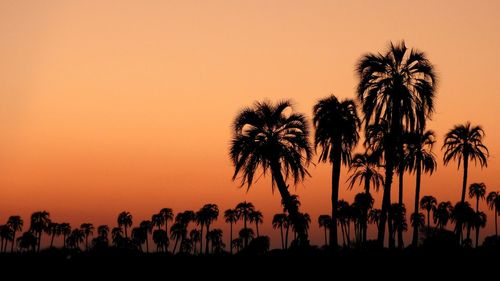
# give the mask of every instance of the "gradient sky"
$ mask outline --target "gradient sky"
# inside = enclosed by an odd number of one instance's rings
[[[0,223],[13,214],[21,214],[28,225],[30,212],[46,209],[54,221],[70,221],[75,226],[83,222],[115,224],[117,214],[123,210],[131,211],[136,225],[163,207],[171,207],[176,212],[188,209],[198,210],[205,202],[217,203],[222,211],[244,200],[251,201],[265,214],[263,232],[278,240],[271,227],[272,214],[281,210],[279,193],[272,195],[269,178],[261,178],[248,193],[231,181],[232,167],[227,155],[231,133],[230,125],[238,110],[258,100],[293,99],[297,110],[311,116],[313,103],[331,93],[343,98],[353,98],[357,81],[353,68],[363,53],[384,51],[389,41],[406,40],[407,45],[424,51],[435,66],[440,79],[433,120],[428,126],[437,132],[438,171],[431,177],[423,177],[422,195],[432,194],[440,200],[459,201],[462,173],[453,162],[449,167],[442,166],[440,147],[446,131],[454,125],[469,120],[484,127],[487,135],[485,141],[491,152],[488,169],[471,168],[468,183],[484,181],[490,191],[500,189],[500,167],[496,154],[500,147],[500,124],[497,120],[500,103],[499,65],[500,61],[500,1],[492,1],[365,1],[13,1],[1,0],[0,9]],[[322,232],[317,231],[317,216],[330,210],[330,166],[324,164],[310,165],[311,177],[291,191],[300,195],[303,210],[312,214],[312,243],[322,243]],[[405,203],[411,211],[414,192],[414,177],[406,176]],[[347,191],[343,172],[340,197],[350,201],[361,188]],[[493,217],[489,211],[487,232],[493,232]],[[379,193],[375,206],[380,206]]]

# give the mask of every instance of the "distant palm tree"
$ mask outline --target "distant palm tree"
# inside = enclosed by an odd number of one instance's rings
[[[331,216],[329,215],[320,215],[318,218],[318,223],[320,228],[323,227],[324,229],[325,246],[328,246],[327,233],[327,228],[330,228],[330,224],[332,223]]]
[[[363,154],[355,154],[351,162],[349,170],[353,174],[348,178],[349,184],[349,188],[352,189],[356,182],[359,181],[359,185],[364,184],[365,193],[370,194],[370,186],[374,187],[375,191],[378,191],[380,186],[384,184],[383,175],[378,172],[378,161],[373,154],[369,154],[366,152]]]
[[[231,248],[235,248],[238,253],[243,247],[243,240],[240,238],[236,238],[231,241]]]
[[[425,225],[425,215],[422,213],[413,213],[410,217],[410,222],[412,227],[415,229],[415,228],[420,229],[424,227]]]
[[[178,243],[186,234],[185,234],[187,230],[186,229],[184,225],[181,222],[177,221],[178,222],[174,222],[170,229],[170,237],[173,239],[175,239],[175,242],[174,247],[172,253],[176,254],[175,253]]]
[[[465,226],[467,227],[467,239],[471,238],[470,237],[470,228],[472,227],[473,223],[472,219],[475,212],[473,210],[468,202],[463,202],[459,201],[454,207],[450,217],[455,224],[455,231],[457,235],[462,242],[464,241],[462,228]]]
[[[373,207],[374,200],[370,193],[363,192],[365,193],[359,193],[355,195],[353,206],[355,208],[359,211],[359,217],[360,241],[365,242],[367,241],[367,226],[369,217],[369,212]]]
[[[89,223],[82,223],[80,227],[84,234],[85,242],[85,247],[88,252],[89,247],[88,246],[88,237],[93,234],[94,228],[93,224]]]
[[[266,102],[257,102],[254,107],[242,110],[235,119],[233,123],[233,137],[230,150],[230,154],[235,170],[233,177],[233,181],[241,174],[241,185],[247,184],[248,189],[252,185],[255,173],[260,166],[265,174],[270,169],[273,181],[272,188],[277,187],[285,207],[290,215],[292,222],[298,219],[299,213],[298,206],[293,204],[286,180],[291,177],[296,184],[308,175],[306,168],[312,157],[312,150],[308,141],[309,130],[305,116],[294,112],[291,104],[288,100],[274,104]],[[305,229],[298,229],[300,245],[308,245],[309,243]]]
[[[123,234],[123,229],[120,227],[114,227],[111,232],[113,244],[117,247],[121,246],[123,239],[124,239]]]
[[[237,213],[239,218],[243,220],[245,230],[247,227],[247,222],[249,219],[250,214],[254,211],[255,211],[255,209],[254,205],[250,202],[245,201],[243,202],[238,203],[235,209]],[[244,247],[248,247],[248,240],[244,240]]]
[[[200,230],[196,229],[192,229],[190,232],[190,238],[193,244],[194,255],[197,251],[196,248],[197,242],[198,244],[201,240],[201,234]]]
[[[151,218],[151,223],[152,221],[153,226],[155,226],[159,229],[161,229],[161,225],[162,227],[165,223],[164,218],[161,214],[153,214]]]
[[[469,196],[471,199],[474,198],[476,199],[476,212],[479,212],[479,203],[480,199],[484,199],[485,198],[486,190],[486,185],[483,183],[474,183],[469,186]]]
[[[382,211],[379,209],[373,209],[369,212],[368,216],[368,220],[370,223],[374,223],[377,227],[378,229],[379,225]]]
[[[30,230],[34,233],[37,238],[37,251],[40,251],[41,240],[42,232],[46,232],[49,222],[50,224],[50,214],[46,211],[37,211],[39,212],[34,212],[31,216],[30,226]]]
[[[471,127],[471,125],[468,121],[466,124],[457,125],[446,134],[444,143],[442,147],[445,151],[443,159],[446,166],[451,160],[458,160],[458,168],[463,160],[464,169],[462,190],[461,199],[461,203],[465,202],[469,160],[474,160],[475,164],[478,160],[481,167],[487,167],[487,159],[489,156],[489,152],[487,148],[483,143],[484,136],[484,132],[481,126],[475,126]]]
[[[221,229],[216,228],[208,232],[207,235],[208,239],[211,243],[211,250],[212,254],[216,253],[220,253],[225,246],[222,239],[222,233],[223,233]],[[208,246],[208,240],[207,242],[206,246],[207,244]],[[205,253],[208,254],[208,252]]]
[[[379,224],[378,241],[381,246],[384,242],[386,221],[391,202],[390,196],[394,170],[398,154],[402,155],[402,147],[401,136],[404,131],[417,131],[425,126],[426,119],[430,117],[434,109],[433,102],[436,83],[436,76],[432,65],[423,53],[414,49],[407,49],[405,42],[398,44],[390,43],[388,51],[384,54],[368,54],[362,57],[357,66],[357,72],[360,81],[357,90],[358,99],[362,106],[362,110],[364,114],[365,128],[371,125],[380,125],[383,121],[387,123],[387,133],[384,139],[385,181],[381,215]],[[389,239],[389,246],[394,247],[394,240]],[[389,223],[389,233],[392,227]]]
[[[475,244],[476,249],[478,246],[479,240],[479,236],[480,228],[484,228],[486,225],[487,221],[487,217],[485,213],[476,211],[474,219],[474,227],[476,231]]]
[[[287,218],[287,214],[283,213],[279,213],[281,214],[275,214],[273,218],[272,223],[274,229],[280,228],[280,232],[281,238],[282,249],[285,249],[285,245],[283,229],[285,227],[286,229],[288,220]]]
[[[52,248],[53,246],[54,240],[56,236],[60,236],[61,235],[61,231],[60,226],[58,223],[50,222],[47,229],[48,230],[48,234],[51,235],[51,240],[49,248]]]
[[[7,225],[0,225],[0,252],[6,252],[8,241],[12,240],[13,238],[13,232],[9,226]]]
[[[259,230],[259,224],[262,224],[263,222],[263,215],[261,211],[256,211],[258,210],[251,212],[249,216],[249,219],[251,223],[255,223],[256,227],[256,231],[257,237],[260,237]]]
[[[80,243],[82,243],[84,242],[84,238],[85,236],[84,231],[78,228],[74,228],[76,229],[73,229],[67,239],[67,243],[69,247],[75,249],[79,249],[80,245]]]
[[[168,238],[168,223],[169,221],[173,221],[174,217],[174,214],[172,209],[170,208],[162,208],[159,213],[163,218],[163,222],[165,225],[165,230]],[[167,247],[168,249],[168,246]]]
[[[337,207],[338,224],[340,224],[344,247],[346,246],[350,247],[350,227],[351,211],[351,207],[349,203],[347,201],[343,200],[339,200]],[[333,219],[332,222],[333,224]]]
[[[166,252],[169,243],[169,239],[167,234],[165,230],[161,229],[158,229],[153,232],[153,241],[157,246],[157,252],[162,251]]]
[[[63,237],[63,248],[66,248],[66,242],[67,238],[71,233],[72,230],[70,224],[68,223],[60,223],[59,226],[59,231]]]
[[[495,228],[495,236],[498,237],[498,227],[497,218],[499,214],[500,216],[500,192],[498,191],[493,191],[488,194],[488,195],[486,199],[488,205],[491,210],[494,210]]]
[[[421,178],[422,172],[432,174],[437,168],[437,164],[435,155],[432,150],[435,140],[435,133],[429,130],[424,132],[416,132],[407,134],[407,154],[406,159],[408,167],[410,171],[415,171],[416,175],[415,202],[414,200],[414,214],[419,214],[419,201],[421,205],[423,203],[420,200]],[[418,224],[414,224],[412,242],[413,246],[417,246],[418,240]],[[437,202],[434,197],[429,197],[422,201],[425,203],[429,203],[427,199],[435,199],[431,202],[435,206]],[[428,209],[428,214],[427,219],[428,223],[428,227],[430,227],[430,209]],[[427,206],[427,208],[432,208],[432,206]]]
[[[17,238],[17,242],[21,250],[24,249],[27,251],[36,251],[37,246],[38,242],[38,238],[31,231],[27,231],[22,234],[21,237]]]
[[[238,212],[234,209],[227,209],[224,213],[225,222],[230,224],[230,244],[232,240],[233,242],[233,224],[234,224],[239,220],[239,216]],[[233,254],[233,247],[230,247],[230,253]]]
[[[132,215],[128,212],[125,211],[120,213],[117,219],[118,226],[121,227],[123,226],[124,228],[125,238],[128,238],[128,234],[127,231],[128,227],[131,227],[133,222],[132,219]]]
[[[215,204],[205,204],[196,214],[196,219],[197,223],[201,226],[201,233],[203,236],[203,226],[207,227],[206,228],[206,242],[205,253],[208,254],[209,250],[209,244],[208,246],[209,241],[208,234],[210,230],[210,226],[213,221],[217,220],[219,214],[219,210],[217,205]],[[202,241],[200,244],[200,253],[202,253]]]
[[[330,246],[338,247],[337,226],[337,210],[339,191],[341,164],[349,165],[351,158],[351,152],[358,142],[359,138],[358,129],[360,125],[360,121],[357,112],[356,104],[350,99],[339,101],[335,96],[331,96],[318,101],[313,108],[313,122],[315,129],[314,143],[316,150],[319,145],[322,149],[319,157],[319,161],[332,163],[332,191],[331,198],[332,208],[331,214],[332,220],[330,234]]]
[[[453,207],[450,201],[446,201],[448,202],[440,202],[434,212],[434,222],[438,228],[442,230],[447,224],[451,217],[453,211]]]
[[[403,232],[407,232],[406,209],[404,205],[405,204],[393,203],[389,211],[390,213],[389,217],[391,218],[390,223],[394,226],[392,227],[393,231],[393,232],[388,234],[393,236],[393,240],[395,237],[395,233],[400,231]],[[404,243],[397,244],[400,248],[404,248]]]
[[[12,231],[12,236],[11,253],[13,252],[14,248],[15,241],[16,237],[16,232],[21,231],[22,231],[23,225],[24,222],[20,216],[10,216],[7,222],[8,227],[9,226]]]
[[[250,228],[244,228],[239,231],[239,238],[243,240],[250,240],[254,238],[254,233],[252,229]]]
[[[142,252],[143,252],[142,245],[143,244],[146,242],[146,230],[140,227],[133,227],[131,233],[131,238],[134,245],[135,246]]]
[[[109,231],[109,227],[106,225],[100,225],[99,227],[98,225],[97,232],[99,236],[107,239],[108,237]]]
[[[426,210],[427,214],[427,228],[430,229],[430,216],[431,218],[430,212],[432,211],[436,212],[435,211],[437,207],[437,201],[435,197],[431,196],[423,196],[421,200],[420,201],[420,208]]]
[[[148,234],[151,234],[153,229],[153,225],[151,221],[147,220],[143,220],[140,224],[140,227],[143,231],[145,235],[146,250],[148,250],[145,252],[149,253],[149,249]]]

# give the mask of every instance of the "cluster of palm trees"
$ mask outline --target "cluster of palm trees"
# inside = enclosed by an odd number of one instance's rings
[[[405,173],[415,174],[415,193],[414,208],[410,216],[413,229],[412,245],[417,247],[424,214],[419,213],[421,181],[422,172],[431,174],[437,167],[436,157],[432,150],[436,140],[436,134],[425,126],[433,113],[437,79],[433,66],[424,53],[414,49],[408,49],[402,41],[399,45],[391,43],[386,53],[368,54],[359,59],[356,69],[359,80],[357,91],[357,102],[352,99],[339,100],[333,95],[320,100],[313,106],[314,148],[309,142],[310,131],[306,116],[294,111],[291,102],[283,101],[273,104],[269,102],[257,102],[251,107],[243,109],[236,117],[233,123],[233,136],[229,153],[235,169],[233,179],[241,178],[241,185],[251,186],[256,172],[260,168],[265,176],[269,171],[272,177],[272,188],[277,187],[282,199],[282,203],[290,219],[290,224],[297,225],[299,245],[308,245],[307,230],[301,227],[299,206],[294,203],[286,182],[291,178],[295,184],[308,176],[307,166],[311,162],[314,151],[318,151],[319,162],[331,162],[332,172],[331,215],[321,217],[320,225],[330,229],[329,238],[331,247],[338,247],[338,225],[345,240],[349,241],[349,217],[345,201],[339,200],[340,175],[342,166],[348,166],[351,173],[349,187],[353,187],[357,183],[363,185],[365,191],[357,195],[354,204],[357,210],[355,231],[359,241],[366,241],[367,221],[377,221],[378,233],[377,241],[380,246],[384,245],[387,230],[389,248],[395,247],[397,238],[399,247],[403,247],[403,233],[407,228],[405,207],[403,203],[403,180]],[[461,201],[454,207],[455,213],[466,205],[465,198],[469,162],[478,163],[482,167],[487,166],[488,150],[483,143],[484,131],[480,126],[473,126],[468,122],[454,127],[446,134],[443,148],[445,166],[454,160],[464,167]],[[377,190],[383,185],[382,205],[380,210],[370,210],[374,203],[370,193],[371,185]],[[395,172],[399,180],[399,194],[397,204],[391,201],[391,190]],[[459,216],[452,216],[456,221],[456,235],[461,236],[465,221]],[[364,135],[363,153],[353,155],[359,141],[362,127]],[[476,219],[474,225],[482,225],[482,220]],[[424,209],[428,209],[425,196]],[[431,207],[427,213],[429,223]],[[495,218],[498,213],[498,206],[495,210]],[[358,114],[358,103],[362,115]]]

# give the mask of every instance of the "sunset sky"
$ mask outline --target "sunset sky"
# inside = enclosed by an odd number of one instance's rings
[[[151,1],[14,1],[0,0],[0,223],[4,223],[10,215],[21,214],[28,226],[30,212],[47,209],[55,222],[69,221],[74,227],[83,222],[115,225],[117,213],[124,210],[131,212],[136,225],[163,207],[171,207],[176,212],[189,209],[197,210],[205,203],[217,203],[221,212],[245,200],[253,202],[265,214],[262,232],[271,236],[276,246],[279,240],[271,225],[272,214],[281,211],[279,193],[272,194],[270,178],[262,178],[247,192],[231,179],[233,168],[228,156],[232,120],[240,109],[258,100],[292,99],[297,110],[311,117],[313,103],[332,93],[342,98],[353,98],[358,80],[353,69],[361,56],[369,52],[384,52],[389,41],[405,40],[408,46],[424,51],[435,66],[439,77],[435,114],[428,127],[439,135],[435,150],[439,160],[437,173],[422,180],[422,195],[432,194],[439,200],[459,201],[462,175],[455,162],[443,167],[441,149],[443,136],[452,126],[469,120],[484,127],[491,155],[487,169],[471,168],[468,182],[485,182],[488,191],[500,190],[500,164],[497,157],[500,149],[500,70],[500,1],[490,1]],[[312,243],[323,244],[323,233],[318,230],[317,215],[330,212],[331,168],[326,164],[317,164],[309,166],[311,177],[291,191],[301,197],[302,209],[312,216]],[[405,201],[408,209],[413,210],[414,176],[406,176]],[[340,197],[350,201],[361,188],[346,190],[346,168],[342,169]],[[492,212],[488,212],[488,227],[482,233],[494,231]],[[221,218],[216,225],[224,228],[226,245],[228,229]],[[376,197],[376,207],[380,206],[380,192]],[[479,208],[486,210],[484,201]]]

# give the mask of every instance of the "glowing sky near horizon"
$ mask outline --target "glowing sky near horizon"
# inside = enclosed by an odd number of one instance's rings
[[[440,79],[436,101],[436,111],[428,127],[439,135],[435,150],[439,159],[437,172],[431,177],[423,177],[422,194],[454,202],[459,199],[462,175],[454,163],[444,168],[440,150],[444,133],[454,125],[469,120],[484,127],[491,155],[487,169],[471,168],[468,182],[485,182],[489,191],[500,190],[500,164],[497,157],[500,146],[499,99],[500,32],[500,1],[386,1],[382,3],[371,1],[11,1],[2,0],[0,7],[0,222],[4,222],[10,214],[20,214],[28,221],[29,213],[38,210],[48,210],[55,221],[69,221],[75,226],[83,222],[115,224],[117,214],[123,210],[131,211],[136,224],[164,207],[171,207],[176,212],[188,209],[198,210],[205,202],[217,203],[222,211],[244,200],[253,202],[265,215],[262,231],[279,241],[271,226],[272,214],[281,210],[279,194],[271,192],[270,179],[261,177],[248,193],[231,180],[233,170],[227,155],[231,133],[230,125],[238,110],[258,100],[292,99],[297,110],[311,117],[313,103],[332,93],[342,98],[353,98],[357,80],[353,69],[359,57],[369,52],[384,52],[389,41],[405,40],[408,46],[423,50],[435,66]],[[330,165],[317,164],[309,167],[311,177],[291,191],[300,195],[303,210],[312,214],[312,243],[321,244],[323,237],[317,227],[317,216],[330,210]],[[414,192],[414,177],[406,176],[405,202],[410,211]],[[348,191],[343,172],[340,197],[350,201],[361,188]],[[493,233],[493,217],[489,211],[488,228],[483,233]],[[226,228],[220,218],[218,226]],[[479,208],[486,210],[484,201]]]

